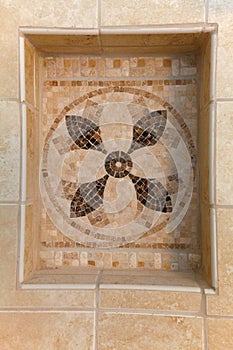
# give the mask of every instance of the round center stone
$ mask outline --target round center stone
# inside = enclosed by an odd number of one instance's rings
[[[107,173],[116,178],[121,178],[127,176],[131,170],[133,165],[132,161],[129,155],[129,154],[126,153],[122,151],[116,151],[111,153],[106,157],[105,164],[105,168],[107,172]]]
[[[121,162],[117,161],[115,165],[116,165],[117,168],[120,168],[122,166]]]

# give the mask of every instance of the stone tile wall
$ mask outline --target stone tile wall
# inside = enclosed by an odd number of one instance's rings
[[[231,0],[213,0],[205,1],[187,0],[171,1],[147,0],[139,2],[135,0],[121,1],[91,1],[83,0],[78,2],[74,1],[14,1],[2,0],[0,6],[0,36],[1,48],[0,83],[1,153],[0,244],[1,248],[0,263],[0,339],[1,349],[96,349],[169,349],[173,348],[188,349],[232,349],[233,343],[232,328],[233,316],[232,289],[233,285],[232,276],[233,259],[232,254],[232,189],[233,183],[230,170],[232,159],[229,155],[233,150],[230,134],[232,126],[233,95],[232,82],[232,59],[233,45],[232,38],[233,4]],[[99,26],[150,25],[159,24],[218,23],[217,74],[217,98],[216,102],[217,118],[216,138],[217,142],[217,165],[215,174],[217,183],[215,207],[217,212],[217,237],[219,284],[219,289],[216,295],[193,297],[192,294],[179,293],[166,298],[163,307],[164,293],[152,292],[148,295],[146,291],[132,291],[127,302],[126,291],[119,291],[108,297],[104,292],[104,303],[100,302],[98,293],[94,296],[94,291],[70,291],[47,290],[21,291],[16,289],[16,272],[19,207],[20,133],[18,61],[18,26],[97,28]]]

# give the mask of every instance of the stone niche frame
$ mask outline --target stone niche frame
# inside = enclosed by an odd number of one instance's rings
[[[217,28],[216,23],[206,26],[200,25],[172,26],[102,28],[98,29],[63,29],[41,28],[20,28],[19,35],[21,125],[21,165],[20,210],[18,252],[17,285],[18,289],[95,289],[97,285],[101,288],[163,290],[202,292],[213,294],[217,291],[216,223],[215,206],[216,202],[215,187],[215,81]],[[80,268],[51,270],[39,270],[37,266],[38,257],[39,217],[39,171],[40,151],[41,147],[39,122],[41,110],[40,81],[40,72],[43,56],[56,53],[60,54],[113,55],[119,55],[124,51],[127,55],[148,54],[196,53],[200,56],[199,103],[199,169],[200,183],[199,187],[201,252],[202,256],[202,267],[200,273],[155,271],[151,271],[146,274],[142,271],[104,271]],[[27,50],[25,38],[30,45],[33,50]]]

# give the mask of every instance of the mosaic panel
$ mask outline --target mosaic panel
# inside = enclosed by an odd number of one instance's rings
[[[144,268],[186,271],[199,268],[201,259],[197,220],[198,220],[197,180],[195,174],[196,157],[195,150],[197,127],[197,107],[196,103],[197,85],[197,58],[193,55],[171,57],[59,57],[49,57],[44,60],[43,112],[43,135],[45,144],[52,127],[55,135],[49,141],[54,150],[54,165],[53,174],[57,189],[53,189],[54,197],[64,204],[68,201],[67,214],[74,216],[72,225],[81,234],[74,238],[63,222],[62,208],[58,208],[56,218],[51,217],[52,207],[41,204],[41,237],[40,268],[58,268],[64,266],[90,266],[100,268]],[[193,171],[191,200],[184,216],[178,225],[171,226],[175,198],[187,188],[187,184],[178,171],[183,155],[178,156],[182,138],[191,157]],[[146,228],[141,236],[130,238],[130,231],[125,239],[118,229],[133,222]],[[125,104],[130,117],[122,122],[117,111],[113,108],[106,109],[109,102]],[[140,202],[145,198],[138,193],[139,187],[132,181],[138,177],[144,185],[146,201]],[[98,181],[104,178],[108,175],[102,198],[101,187],[96,186]],[[152,181],[154,195],[149,201],[147,188]],[[83,205],[90,210],[71,210],[72,199],[77,199],[73,208],[79,209]],[[166,195],[169,211],[165,212],[161,210]],[[66,122],[73,117],[72,127],[68,130]],[[146,95],[147,91],[156,97],[152,102]],[[60,128],[61,122],[56,118],[62,114],[64,129]],[[115,125],[105,116],[113,114]],[[119,236],[109,235],[114,229],[119,231]],[[131,88],[145,92],[132,94]],[[158,216],[154,225],[152,212]],[[95,95],[97,90],[104,90],[98,97]],[[165,128],[158,133],[158,125]],[[146,206],[153,202],[153,210]],[[127,104],[130,95],[133,102]],[[184,205],[185,199],[180,201],[180,206]],[[154,121],[158,124],[153,131]],[[143,127],[137,124],[143,120]],[[90,187],[90,195],[86,192]],[[114,140],[115,147],[111,148]],[[176,161],[173,159],[176,152]],[[86,215],[79,216],[81,212]],[[150,117],[153,121],[150,125]]]
[[[49,217],[56,227],[69,238],[84,246],[110,248],[127,245],[153,235],[159,236],[160,232],[165,230],[167,237],[179,227],[188,210],[192,198],[196,160],[195,143],[192,138],[189,127],[185,121],[172,105],[157,95],[142,88],[127,86],[117,82],[109,86],[82,93],[79,97],[66,105],[56,119],[52,121],[45,140],[41,169],[41,194]]]

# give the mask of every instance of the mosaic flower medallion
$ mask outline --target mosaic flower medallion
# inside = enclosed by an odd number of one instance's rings
[[[64,108],[54,121],[46,137],[42,157],[40,182],[41,194],[47,213],[54,224],[63,234],[85,246],[94,247],[117,247],[133,242],[146,235],[164,230],[171,232],[178,226],[184,217],[191,201],[195,168],[195,148],[189,129],[184,120],[171,105],[145,90],[128,87],[110,87],[92,91],[83,95]]]

